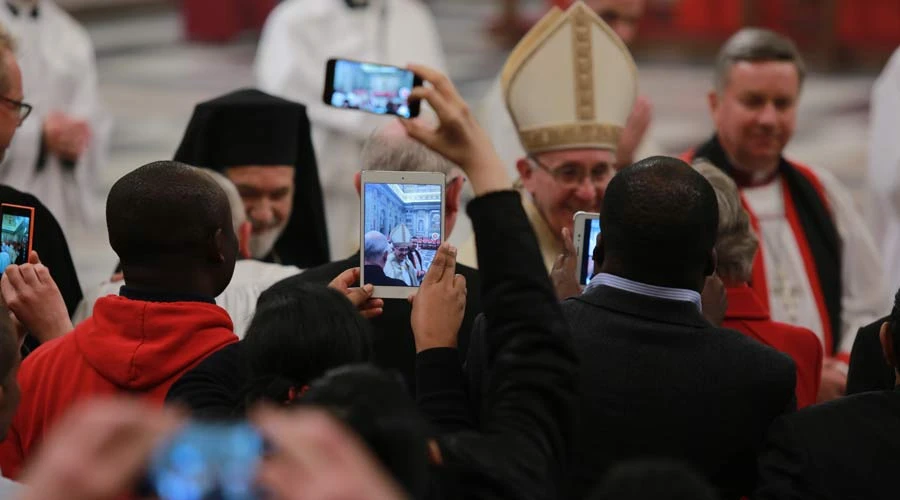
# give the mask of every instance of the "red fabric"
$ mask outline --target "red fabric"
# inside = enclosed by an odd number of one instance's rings
[[[182,0],[182,13],[184,21],[184,28],[188,39],[195,41],[216,42],[225,42],[234,38],[246,29],[261,30],[268,15],[277,4],[277,0]]]
[[[823,357],[822,345],[815,333],[807,329],[787,324],[772,321],[767,310],[755,292],[749,286],[744,285],[737,287],[730,287],[726,289],[728,305],[723,323],[724,327],[736,330],[791,357],[795,363],[797,373],[796,394],[799,409],[816,403],[821,376]]]
[[[19,474],[22,465],[55,422],[76,402],[100,395],[129,394],[161,405],[170,386],[185,372],[222,347],[237,341],[228,312],[213,304],[194,302],[157,303],[132,300],[117,296],[102,297],[96,302],[93,316],[79,325],[72,333],[43,345],[23,361],[18,376],[22,398],[6,439],[0,445],[0,468],[5,476],[13,478]]]

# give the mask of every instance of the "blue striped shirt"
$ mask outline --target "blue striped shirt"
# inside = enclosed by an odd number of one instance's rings
[[[676,288],[663,287],[634,281],[614,275],[605,273],[598,273],[591,280],[584,290],[585,293],[594,288],[600,286],[607,286],[637,294],[658,298],[693,303],[702,313],[702,307],[701,296],[698,292],[691,290]]]

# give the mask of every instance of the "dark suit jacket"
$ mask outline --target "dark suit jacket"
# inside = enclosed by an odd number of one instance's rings
[[[381,316],[372,320],[375,343],[375,361],[381,367],[399,371],[405,378],[413,394],[415,394],[415,368],[416,350],[410,322],[411,307],[407,300],[399,299],[385,299],[384,312]],[[456,272],[466,277],[468,290],[465,316],[459,332],[459,351],[463,361],[468,348],[469,336],[475,316],[482,311],[481,292],[481,281],[477,270],[457,263]],[[286,279],[295,281],[327,284],[342,272],[353,267],[359,267],[361,257],[357,254],[344,260],[333,262],[307,270],[300,274]]]
[[[760,483],[754,498],[767,499],[842,500],[846,499],[895,500],[900,497],[898,482],[900,475],[900,389],[859,394],[808,408],[776,420],[769,432],[764,451],[760,456]]]
[[[794,408],[795,369],[790,358],[735,331],[711,326],[692,303],[660,299],[602,286],[562,303],[563,311],[571,327],[580,363],[582,403],[581,423],[573,465],[573,498],[583,498],[607,469],[619,461],[642,457],[664,457],[686,461],[707,477],[720,491],[723,499],[739,498],[752,492],[756,477],[756,454],[773,419]]]
[[[852,349],[847,384],[847,395],[866,392],[892,389],[895,384],[895,378],[894,369],[885,362],[880,341],[880,326],[889,318],[885,317],[859,329]]]

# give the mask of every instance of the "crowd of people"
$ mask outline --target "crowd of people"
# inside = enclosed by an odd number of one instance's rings
[[[560,2],[525,30],[484,103],[489,119],[463,99],[430,47],[388,44],[386,53],[369,54],[364,27],[425,11],[413,0],[373,0],[364,4],[286,0],[275,9],[264,33],[257,63],[261,89],[242,89],[198,103],[174,156],[137,167],[116,181],[105,202],[108,241],[120,260],[107,283],[81,291],[62,227],[42,197],[0,184],[0,202],[35,207],[33,251],[9,262],[0,283],[0,499],[228,498],[232,485],[259,498],[327,500],[476,499],[701,500],[894,499],[900,453],[900,291],[893,295],[882,264],[890,262],[842,184],[826,171],[786,158],[807,71],[795,43],[769,30],[743,28],[720,47],[708,100],[714,129],[706,141],[677,157],[658,155],[646,148],[652,107],[637,91],[635,64],[628,49],[643,1]],[[31,87],[42,35],[16,31],[63,14],[48,0],[11,1],[0,31],[0,147],[7,161],[33,168],[35,181],[61,175],[70,194],[51,202],[74,203],[90,165],[103,127],[85,113],[76,116]],[[418,119],[381,118],[329,108],[310,92],[324,80],[308,70],[321,54],[296,50],[317,33],[296,30],[306,23],[347,35],[345,57],[390,63],[415,52],[410,70],[427,83],[409,94],[426,112]],[[363,171],[430,172],[444,175],[442,242],[415,236],[403,222],[361,234],[360,207]],[[242,470],[208,470],[182,431],[202,422],[242,422],[259,447]],[[572,230],[577,211],[599,212],[601,230],[591,248],[591,277],[582,287]],[[18,159],[26,150],[32,102],[43,131],[36,164]],[[175,460],[163,482],[148,465],[173,441],[183,444]],[[877,86],[877,97],[898,102],[896,71],[887,70]],[[473,235],[459,248],[447,242],[462,217],[469,217]],[[897,165],[883,130],[873,135],[879,158]],[[380,298],[381,286],[416,287],[407,299]],[[257,449],[244,442],[225,440],[208,449]],[[77,77],[94,79],[90,64]],[[229,484],[199,480],[226,476]]]

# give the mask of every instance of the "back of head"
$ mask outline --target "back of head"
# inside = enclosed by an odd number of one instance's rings
[[[0,57],[4,58],[15,54],[17,44],[12,36],[6,28],[0,25]],[[8,65],[2,59],[3,64],[0,64],[0,93],[5,94],[9,91],[12,83],[10,80],[11,76],[8,71]]]
[[[255,314],[243,341],[244,357],[249,367],[250,381],[244,399],[249,404],[259,400],[265,400],[281,404],[290,399],[291,389],[297,392],[330,369],[343,365],[368,362],[373,356],[372,336],[369,324],[343,295],[332,289],[321,285],[285,280],[268,289],[259,297]]]
[[[138,268],[163,270],[170,275],[179,270],[187,273],[208,272],[218,275],[211,278],[217,287],[224,288],[230,280],[237,251],[237,240],[232,227],[230,206],[225,194],[211,179],[194,168],[177,162],[161,161],[145,165],[125,175],[114,184],[107,199],[106,213],[110,244],[120,258],[127,281],[130,269]],[[218,237],[225,253],[225,262],[217,262],[210,255]]]
[[[363,163],[363,170],[385,171],[424,172],[435,172],[444,173],[449,180],[456,166],[446,158],[407,136],[405,129],[397,121],[391,121],[375,130],[369,137],[364,145],[361,155]]]
[[[410,397],[405,385],[399,375],[393,375],[371,365],[357,365],[335,369],[311,384],[309,389],[298,402],[303,405],[316,405],[331,411],[357,433],[400,485],[405,488],[411,499],[424,498],[427,489],[429,464],[427,451],[430,432],[427,423]]]
[[[696,473],[686,466],[666,461],[636,461],[623,463],[610,470],[595,491],[589,496],[589,500],[716,500],[717,496],[712,487]]]
[[[895,295],[893,307],[888,319],[889,327],[889,332],[892,337],[895,360],[900,364],[900,290]],[[895,366],[895,369],[900,373],[900,366]]]
[[[233,228],[236,234],[240,231],[240,227],[247,221],[247,215],[239,191],[229,179],[220,173],[210,169],[202,168],[197,169],[216,183],[224,192],[229,203]]]
[[[757,28],[744,28],[732,36],[721,48],[716,59],[715,74],[715,84],[717,91],[722,92],[728,84],[728,79],[732,66],[740,62],[769,62],[776,61],[793,63],[797,68],[800,83],[802,86],[806,73],[806,67],[802,57],[795,43],[788,38],[770,30]]]
[[[718,227],[718,211],[715,193],[705,178],[680,159],[656,155],[636,163],[620,171],[610,182],[603,202],[602,221],[603,266],[607,273],[612,265],[624,277],[650,284],[700,290],[706,275],[713,271],[711,258]]]
[[[727,281],[738,282],[747,282],[751,278],[753,262],[758,246],[758,239],[752,228],[749,215],[742,204],[740,194],[734,181],[725,172],[706,161],[702,160],[694,163],[693,167],[706,178],[715,191],[719,213],[719,224],[715,248],[717,253],[717,274]]]

